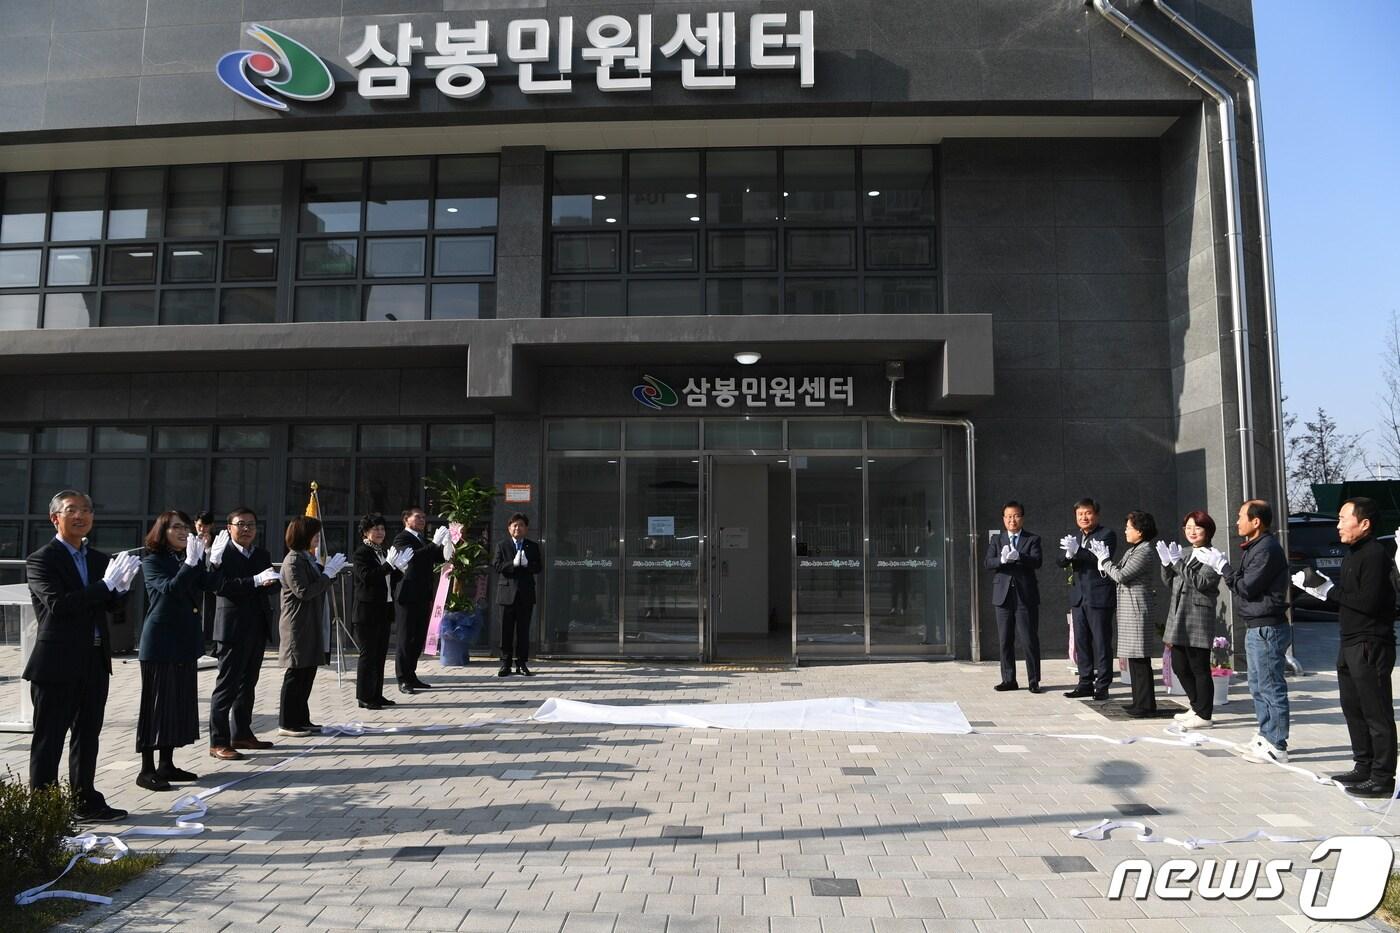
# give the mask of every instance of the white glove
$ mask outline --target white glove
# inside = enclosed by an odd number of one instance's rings
[[[254,580],[256,586],[261,587],[272,585],[279,582],[281,577],[280,568],[274,567],[270,567],[255,575]]]
[[[1163,566],[1170,566],[1173,562],[1168,544],[1160,539],[1155,544],[1156,552]]]
[[[442,553],[444,560],[451,561],[455,553],[455,548],[452,542],[450,540],[442,544]]]
[[[386,553],[380,557],[381,562],[394,566],[399,552],[396,546],[391,546]]]
[[[414,549],[406,548],[396,554],[391,562],[395,569],[402,572],[410,563],[415,553]]]
[[[140,565],[139,558],[129,552],[122,552],[111,559],[104,573],[103,582],[111,592],[124,592],[130,587],[130,583]]]
[[[517,567],[525,567],[529,565],[525,555],[524,549],[520,548],[517,552],[514,560],[513,565]]]
[[[216,567],[220,566],[225,552],[230,542],[230,537],[227,530],[222,530],[212,543],[209,550],[209,562],[212,567]]]
[[[1110,552],[1108,547],[1103,541],[1092,539],[1087,543],[1087,548],[1101,564],[1110,558]]]
[[[1225,568],[1228,563],[1228,559],[1224,553],[1218,549],[1212,548],[1197,549],[1195,555],[1202,563],[1219,573],[1223,574]]]
[[[1184,555],[1183,549],[1177,542],[1172,542],[1168,544],[1168,556],[1173,563],[1183,560]]]
[[[337,553],[328,560],[323,570],[323,574],[330,578],[334,578],[347,564],[347,559],[343,553]]]
[[[1073,559],[1079,549],[1079,543],[1077,538],[1073,535],[1066,535],[1060,539],[1059,543],[1065,554],[1066,559]]]
[[[1305,582],[1307,575],[1307,571],[1300,571],[1292,575],[1291,580],[1294,586],[1298,588],[1320,600],[1325,600],[1328,594],[1333,587],[1333,582],[1323,574],[1313,571],[1323,581],[1315,586],[1308,586]]]
[[[449,541],[450,537],[450,532],[448,526],[441,526],[433,533],[432,542],[436,545],[441,545]]]
[[[204,541],[197,535],[191,534],[187,537],[185,564],[193,566],[199,563],[203,556],[205,549]]]
[[[1018,551],[1008,544],[1001,549],[1000,556],[1001,562],[1004,564],[1017,562],[1020,556]]]

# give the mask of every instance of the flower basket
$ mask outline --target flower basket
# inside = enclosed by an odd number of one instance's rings
[[[481,628],[484,613],[479,610],[472,612],[445,612],[441,620],[439,633],[440,643],[440,662],[443,667],[462,666],[468,662],[468,648]]]

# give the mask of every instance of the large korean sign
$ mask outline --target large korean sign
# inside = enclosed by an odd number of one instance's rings
[[[650,91],[657,58],[678,60],[682,88],[698,91],[735,90],[741,60],[752,70],[795,71],[801,88],[814,87],[814,12],[771,12],[742,15],[732,12],[678,13],[670,37],[656,36],[652,14],[598,16],[588,21],[576,42],[574,16],[511,20],[503,36],[493,33],[487,20],[475,20],[470,26],[437,21],[430,34],[419,34],[412,23],[369,24],[347,62],[357,70],[357,94],[369,100],[407,100],[411,95],[411,69],[418,65],[432,73],[437,90],[448,99],[473,100],[486,90],[489,69],[501,67],[502,59],[515,65],[519,89],[526,94],[568,94],[585,81],[605,92]],[[254,23],[247,32],[270,51],[236,51],[225,54],[215,68],[221,83],[248,101],[271,109],[288,110],[287,100],[317,101],[332,95],[335,85],[326,63],[310,49],[286,35]]]
[[[854,378],[848,375],[828,376],[774,375],[723,378],[689,377],[679,391],[657,377],[647,374],[633,390],[633,398],[646,408],[656,411],[678,407],[723,410],[735,408],[776,410],[841,408],[854,404]]]

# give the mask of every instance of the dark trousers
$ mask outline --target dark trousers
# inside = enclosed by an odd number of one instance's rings
[[[1214,686],[1210,668],[1210,649],[1174,644],[1171,649],[1171,662],[1173,675],[1187,696],[1191,709],[1202,719],[1211,720],[1213,715]]]
[[[1006,604],[995,606],[1000,646],[1000,665],[1002,683],[1016,682],[1015,655],[1016,643],[1018,635],[1024,647],[1026,671],[1029,685],[1037,685],[1040,680],[1040,646],[1038,624],[1038,606],[1027,605],[1013,587],[1008,593]]]
[[[309,700],[316,672],[316,666],[299,668],[287,668],[284,673],[279,710],[279,725],[285,728],[303,728],[310,724]]]
[[[1072,608],[1072,615],[1076,652],[1076,659],[1079,687],[1090,687],[1100,692],[1108,689],[1113,676],[1112,667],[1113,636],[1112,623],[1113,612],[1111,608],[1098,609],[1080,605]]]
[[[365,702],[376,702],[383,698],[384,672],[389,640],[390,628],[393,617],[392,604],[387,601],[370,604],[358,604],[355,610],[355,632],[359,647],[359,658],[356,674],[356,699]]]
[[[254,739],[252,720],[255,692],[265,651],[265,636],[256,636],[232,643],[221,643],[218,658],[218,672],[211,696],[209,730],[211,747],[228,747],[233,739]]]
[[[110,677],[102,649],[93,647],[85,658],[75,660],[84,666],[84,676],[75,682],[31,682],[31,697],[34,709],[34,730],[32,734],[29,777],[31,786],[38,787],[56,784],[65,741],[69,734],[69,781],[82,804],[100,803],[104,798],[95,790],[95,774],[99,748],[99,735],[103,724]]]
[[[1155,696],[1155,684],[1151,658],[1127,658],[1131,684],[1131,708],[1141,711],[1155,711],[1157,707]]]
[[[425,645],[432,604],[406,605],[395,603],[394,618],[396,629],[396,677],[399,685],[412,685],[418,683],[417,666]]]
[[[501,606],[501,630],[500,653],[502,667],[520,666],[528,663],[530,636],[530,624],[534,603],[518,599],[515,603]]]
[[[1340,646],[1337,664],[1341,707],[1348,728],[1356,769],[1369,772],[1373,780],[1384,782],[1395,778],[1397,751],[1397,734],[1392,702],[1391,673],[1396,661],[1396,645],[1374,640]]]

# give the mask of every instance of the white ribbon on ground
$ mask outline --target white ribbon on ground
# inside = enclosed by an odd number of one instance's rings
[[[753,703],[710,703],[630,706],[595,704],[550,697],[530,718],[535,721],[544,722],[785,731],[828,731],[885,733],[967,734],[974,731],[956,703],[885,702],[846,697]]]

